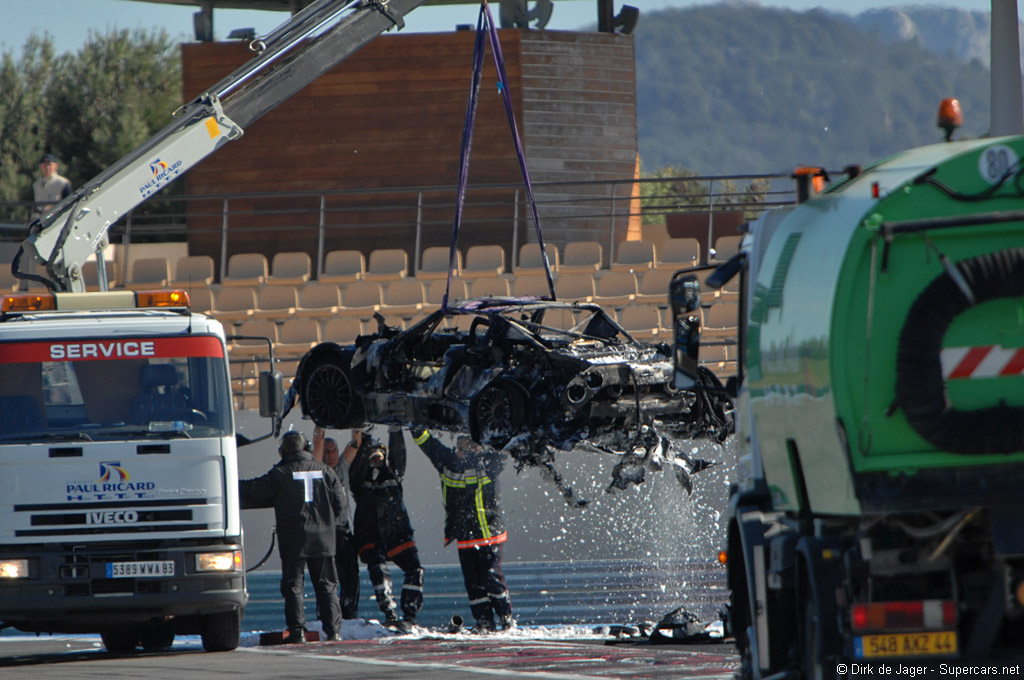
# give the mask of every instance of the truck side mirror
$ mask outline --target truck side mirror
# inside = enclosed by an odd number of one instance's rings
[[[700,336],[700,285],[696,276],[692,275],[681,276],[677,274],[670,283],[669,294],[673,318],[675,385],[676,389],[688,389],[696,386],[698,373]]]
[[[283,377],[279,370],[260,371],[258,378],[259,409],[261,417],[279,417],[283,409]]]

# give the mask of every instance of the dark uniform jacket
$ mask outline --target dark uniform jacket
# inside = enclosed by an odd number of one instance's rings
[[[335,532],[336,518],[342,510],[342,489],[334,470],[313,458],[309,452],[286,456],[262,477],[240,481],[239,485],[242,509],[274,507],[280,555],[284,559],[333,556],[335,552]]]
[[[499,476],[503,467],[502,457],[492,450],[483,449],[478,453],[467,452],[465,459],[460,459],[455,450],[445,446],[421,428],[413,428],[411,432],[417,443],[440,474],[442,498],[446,513],[445,526],[445,538],[446,544],[456,540],[460,549],[502,543],[507,539],[499,505],[500,499]]]
[[[354,521],[354,531],[357,548],[361,553],[370,544],[380,543],[380,547],[389,558],[413,540],[413,532],[403,498],[402,480],[406,469],[406,451],[402,431],[390,433],[387,457],[382,467],[374,468],[369,465],[371,438],[365,435],[349,469],[350,485],[356,505]]]

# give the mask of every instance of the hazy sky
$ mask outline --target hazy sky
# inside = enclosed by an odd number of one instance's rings
[[[192,15],[197,9],[193,6],[162,5],[134,0],[0,0],[0,50],[19,53],[25,38],[34,32],[48,32],[61,44],[74,51],[84,40],[89,30],[105,31],[109,28],[162,28],[186,41],[192,38]],[[841,2],[825,2],[821,0],[760,0],[762,6],[783,7],[801,11],[820,6],[853,14],[872,8],[913,4],[930,4],[976,10],[990,10],[990,0],[943,0],[939,2],[881,2],[877,0],[845,0]],[[407,17],[407,31],[446,31],[458,24],[475,24],[479,5],[468,4],[451,7],[420,7]],[[260,34],[266,33],[287,19],[284,13],[235,10],[216,10],[214,17],[216,38],[223,39],[233,28],[252,27]],[[597,23],[597,0],[556,0],[549,29],[574,30]],[[642,21],[645,12],[671,7],[684,7],[709,3],[705,0],[615,0],[615,8],[629,3],[640,8]]]

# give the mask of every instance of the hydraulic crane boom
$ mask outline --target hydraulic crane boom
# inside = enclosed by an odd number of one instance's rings
[[[108,230],[122,216],[229,141],[238,139],[250,124],[391,27],[404,27],[403,16],[427,0],[317,0],[265,37],[249,44],[257,55],[194,100],[180,108],[169,125],[76,191],[30,225],[30,233],[11,266],[15,277],[38,280],[53,290],[79,292],[86,291],[81,267],[92,253],[100,254],[109,243]],[[45,266],[47,278],[18,271],[23,251]],[[100,288],[106,290],[105,268],[97,267]]]

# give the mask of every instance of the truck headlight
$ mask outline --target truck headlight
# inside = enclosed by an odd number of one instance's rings
[[[242,550],[224,552],[204,553],[196,555],[196,570],[200,572],[216,572],[241,571],[242,567]]]
[[[4,560],[0,561],[0,578],[5,579],[9,579],[28,578],[29,574],[29,559],[12,559],[10,560]]]

